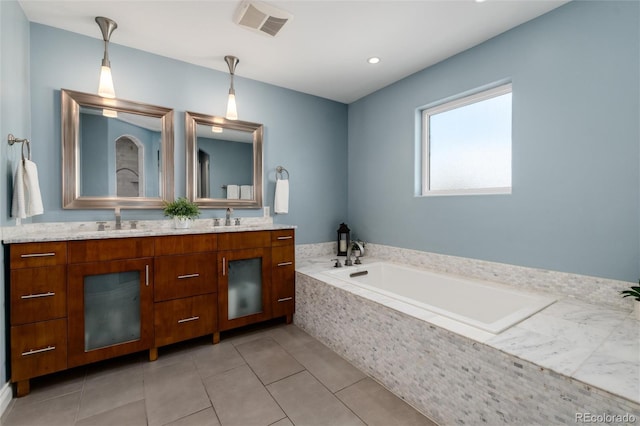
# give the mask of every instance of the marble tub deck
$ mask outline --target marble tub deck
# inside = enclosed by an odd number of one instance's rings
[[[640,404],[640,321],[636,320],[633,313],[595,305],[567,297],[556,296],[558,300],[548,307],[497,335],[468,327],[451,320],[379,294],[364,290],[338,279],[327,278],[322,272],[332,270],[331,255],[315,258],[297,260],[296,271],[335,286],[363,296],[396,310],[416,317],[517,357],[576,380]],[[378,259],[364,258],[362,264],[371,263]]]

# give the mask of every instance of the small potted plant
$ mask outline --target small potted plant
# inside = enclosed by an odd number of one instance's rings
[[[640,286],[631,286],[629,290],[625,290],[620,292],[623,296],[623,298],[630,297],[635,298],[634,309],[636,319],[640,320]],[[640,285],[640,280],[639,283]]]
[[[193,219],[197,218],[200,214],[199,207],[194,203],[183,197],[181,197],[171,202],[165,202],[164,215],[173,218],[174,222],[175,228],[182,229],[189,228]]]

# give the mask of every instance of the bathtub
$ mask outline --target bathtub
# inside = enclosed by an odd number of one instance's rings
[[[376,262],[370,264],[339,268],[323,272],[326,276],[338,279],[356,286],[409,304],[436,314],[496,335],[557,301],[553,297],[527,292],[491,282],[424,270],[402,265],[383,262]]]

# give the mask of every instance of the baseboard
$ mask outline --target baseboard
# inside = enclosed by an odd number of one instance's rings
[[[3,416],[9,405],[12,399],[13,394],[12,393],[12,387],[10,382],[6,382],[0,391],[0,417]]]

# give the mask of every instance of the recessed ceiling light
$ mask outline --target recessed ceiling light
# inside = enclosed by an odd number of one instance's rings
[[[367,59],[367,62],[370,64],[376,64],[380,62],[380,58],[378,57],[371,57]]]

